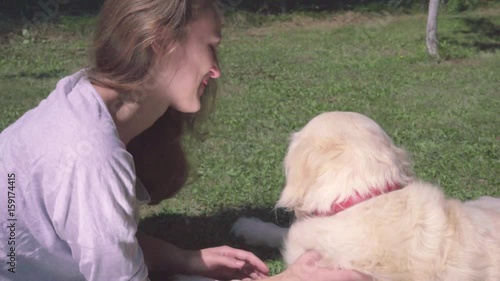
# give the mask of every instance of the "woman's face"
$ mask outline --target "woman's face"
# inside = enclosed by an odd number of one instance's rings
[[[216,56],[218,45],[221,40],[221,22],[219,17],[214,9],[209,9],[200,13],[199,18],[187,26],[187,35],[185,44],[176,48],[163,66],[158,78],[160,89],[159,93],[161,101],[173,107],[179,111],[187,113],[193,113],[199,111],[201,106],[200,97],[204,92],[209,80],[218,78],[221,74]]]

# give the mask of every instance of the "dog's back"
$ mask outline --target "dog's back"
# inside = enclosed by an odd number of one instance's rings
[[[445,280],[458,280],[454,274],[459,274],[472,265],[478,271],[483,271],[485,275],[478,276],[477,279],[468,279],[475,280],[496,281],[500,280],[500,199],[489,197],[484,197],[477,200],[464,203],[454,201],[449,203],[449,209],[454,209],[461,230],[456,240],[457,246],[455,251],[458,263],[453,261],[448,262],[450,269],[449,274]],[[454,266],[455,263],[461,264],[461,266]]]
[[[496,281],[500,280],[500,237],[488,224],[498,223],[500,215],[494,208],[488,209],[465,205],[458,201],[445,199],[443,192],[437,187],[422,183],[412,183],[405,188],[371,199],[330,217],[313,217],[298,222],[291,227],[285,246],[284,253],[285,261],[289,264],[305,251],[312,249],[319,251],[325,257],[324,264],[330,266],[357,270],[374,276],[375,280],[403,280]]]

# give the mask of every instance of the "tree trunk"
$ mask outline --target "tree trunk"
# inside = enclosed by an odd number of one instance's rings
[[[280,3],[280,8],[282,14],[287,13],[287,1],[285,0],[281,0]]]
[[[427,29],[426,40],[427,48],[429,55],[436,57],[438,56],[438,51],[437,28],[437,21],[439,4],[439,0],[429,0],[429,8],[427,24]]]

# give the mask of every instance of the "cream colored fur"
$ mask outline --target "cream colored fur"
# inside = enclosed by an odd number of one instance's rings
[[[500,281],[500,199],[486,198],[479,203],[473,202],[463,203],[457,200],[447,199],[439,187],[415,180],[411,171],[410,163],[404,150],[397,148],[386,134],[374,121],[358,113],[346,112],[331,112],[322,114],[313,119],[299,132],[294,134],[285,160],[286,185],[276,206],[294,210],[298,219],[290,228],[283,252],[286,263],[291,265],[304,251],[313,249],[320,252],[324,258],[321,265],[336,268],[354,269],[373,276],[374,280],[401,281]],[[391,183],[400,183],[403,189],[378,196],[356,205],[330,217],[315,217],[310,215],[315,211],[329,211],[332,204],[358,194],[366,194],[373,188],[382,188]]]

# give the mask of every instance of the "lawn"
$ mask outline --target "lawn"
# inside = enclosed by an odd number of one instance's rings
[[[377,121],[397,143],[411,152],[417,175],[423,179],[441,185],[448,195],[464,200],[486,195],[500,197],[499,173],[500,169],[500,9],[493,8],[455,15],[440,15],[438,33],[441,44],[441,60],[428,58],[425,48],[425,31],[426,15],[363,14],[351,12],[318,17],[299,14],[257,25],[245,21],[245,17],[231,17],[226,24],[220,57],[223,75],[216,111],[206,128],[211,133],[204,141],[189,139],[186,144],[193,160],[193,172],[196,176],[176,198],[164,201],[161,205],[142,209],[142,230],[187,248],[195,248],[225,244],[246,248],[242,241],[236,240],[228,234],[230,226],[240,215],[252,215],[284,225],[290,222],[290,214],[272,209],[284,183],[282,163],[290,134],[298,130],[310,119],[321,112],[339,110],[360,112]],[[21,35],[20,31],[4,37],[0,44],[0,129],[4,128],[28,109],[33,107],[53,89],[57,80],[84,66],[92,17],[62,17],[52,23],[40,26],[38,34]],[[278,252],[260,248],[247,248],[257,252],[270,265],[273,273],[282,270]]]

